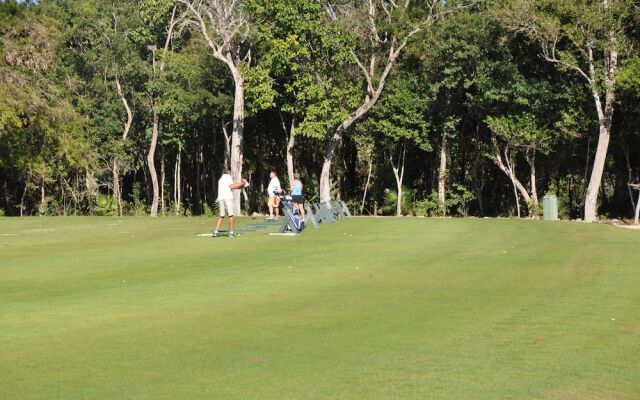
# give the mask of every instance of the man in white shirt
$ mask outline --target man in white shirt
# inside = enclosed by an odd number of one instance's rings
[[[269,216],[267,219],[271,220],[274,219],[274,209],[275,211],[275,219],[279,218],[279,199],[277,194],[281,189],[280,182],[275,171],[270,171],[270,182],[267,189],[268,195],[268,200]]]
[[[229,237],[235,237],[234,230],[235,220],[234,222],[233,199],[233,190],[240,189],[249,185],[246,179],[242,179],[242,181],[238,183],[234,183],[232,178],[228,169],[225,168],[218,182],[218,196],[217,200],[219,207],[219,216],[217,220],[215,231],[213,233],[213,237],[217,237],[221,225],[224,219],[226,213],[229,217]]]

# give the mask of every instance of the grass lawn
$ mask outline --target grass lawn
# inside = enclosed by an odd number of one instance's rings
[[[354,219],[307,232],[301,237],[271,237],[260,231],[237,238],[196,238],[193,233],[211,230],[211,219],[26,218],[20,219],[0,218],[0,399],[564,399],[640,399],[640,232],[597,225],[506,220]]]

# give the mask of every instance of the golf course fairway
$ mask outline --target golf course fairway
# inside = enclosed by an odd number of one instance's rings
[[[212,230],[213,220],[202,218],[0,218],[0,399],[628,399],[640,399],[640,232],[592,224],[495,219],[356,218],[312,229],[297,237],[270,236],[259,230],[234,239],[197,237],[193,234]]]

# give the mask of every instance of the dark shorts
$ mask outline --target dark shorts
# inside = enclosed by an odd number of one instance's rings
[[[304,204],[304,197],[301,195],[292,195],[291,197],[293,202],[299,204]]]

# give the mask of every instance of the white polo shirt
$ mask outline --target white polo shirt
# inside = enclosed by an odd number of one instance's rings
[[[271,179],[267,189],[268,194],[270,197],[275,196],[276,196],[276,191],[280,192],[280,183],[279,178],[275,177]]]
[[[218,182],[218,196],[217,201],[226,200],[232,200],[233,196],[232,189],[229,187],[234,183],[230,174],[223,174],[220,178]]]

